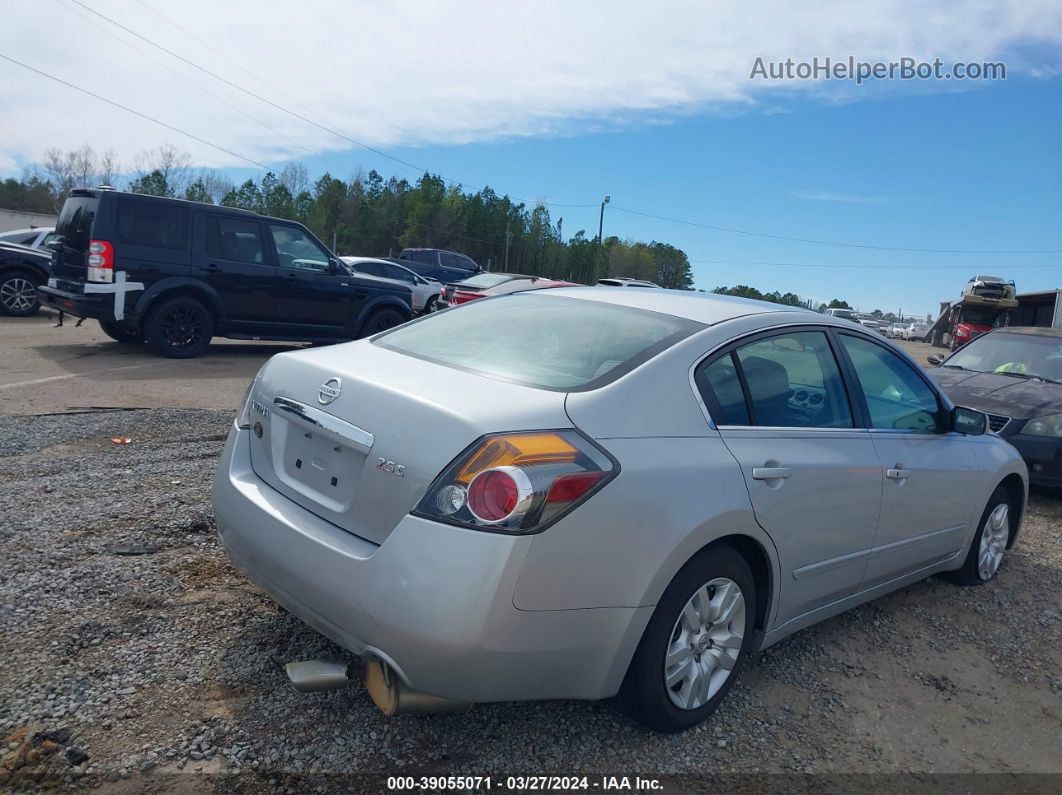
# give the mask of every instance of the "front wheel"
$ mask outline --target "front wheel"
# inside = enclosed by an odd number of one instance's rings
[[[144,342],[145,338],[143,332],[139,329],[131,329],[109,321],[99,320],[99,324],[102,331],[113,340],[125,344],[138,344]]]
[[[698,554],[680,570],[661,598],[631,662],[620,696],[633,718],[651,729],[669,733],[687,729],[703,721],[716,710],[737,678],[751,645],[756,611],[754,577],[745,559],[730,546],[716,546]]]
[[[168,358],[193,358],[203,353],[207,348],[213,335],[213,319],[206,307],[198,300],[188,297],[178,297],[168,300],[164,300],[150,314],[144,326],[145,338],[158,354]]]
[[[1016,518],[1009,494],[1001,485],[993,493],[982,515],[978,529],[975,534],[962,567],[956,571],[945,573],[945,577],[955,583],[961,585],[981,585],[995,577],[1000,568],[1010,537],[1012,523]]]
[[[439,311],[438,296],[433,295],[427,301],[422,311],[422,314],[430,314]]]
[[[397,310],[389,308],[383,308],[373,312],[363,326],[361,336],[364,337],[380,333],[401,324],[405,322],[407,318]]]
[[[41,308],[37,291],[38,281],[26,272],[20,271],[11,271],[0,277],[0,313],[11,316],[26,317],[34,314]]]

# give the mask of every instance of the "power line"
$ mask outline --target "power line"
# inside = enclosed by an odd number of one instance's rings
[[[31,66],[0,52],[0,58],[12,63],[46,78],[111,105],[191,139],[268,171],[269,167],[264,164],[181,129],[124,105]]]
[[[422,173],[429,173],[430,170],[382,151],[283,106],[232,81],[157,43],[117,21],[92,8],[79,0],[69,0],[95,15],[186,64],[226,84],[233,88],[319,129],[373,153]],[[469,183],[448,178],[441,174],[437,174],[441,179],[455,185],[462,186]],[[552,206],[565,207],[591,207],[596,205],[572,205],[554,204],[546,202]],[[527,205],[532,202],[514,197]]]
[[[936,249],[880,246],[876,245],[848,243],[801,238],[757,232],[713,225],[668,217],[639,211],[610,204],[612,209],[631,214],[684,225],[749,236],[821,245],[876,250],[918,253],[984,255],[1021,255],[1062,253],[1062,250],[984,250]]]
[[[826,268],[850,270],[894,270],[898,269],[909,270],[944,269],[970,270],[971,266],[967,265],[924,265],[870,265],[858,264],[854,265],[813,263],[728,261],[720,260],[691,260],[691,264],[711,264],[739,266],[787,267],[806,268]],[[1016,268],[1055,268],[1062,267],[1057,263],[1051,264],[1025,264],[1007,265],[1007,269]]]

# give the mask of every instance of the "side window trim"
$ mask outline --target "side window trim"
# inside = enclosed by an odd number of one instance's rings
[[[846,353],[835,336],[839,329],[829,325],[805,323],[775,326],[750,332],[736,339],[728,341],[704,354],[694,362],[690,369],[690,384],[710,426],[717,430],[771,430],[800,431],[818,433],[857,432],[870,430],[869,413],[864,410],[865,398]],[[816,331],[824,334],[835,359],[853,420],[853,426],[836,428],[827,427],[777,426],[758,426],[754,407],[736,349],[760,340],[788,333]],[[722,416],[722,409],[711,389],[704,390],[696,374],[702,367],[706,367],[726,356],[730,356],[741,386],[749,419],[751,425],[732,425],[719,422],[716,417]],[[851,334],[862,339],[863,335]]]
[[[860,413],[863,417],[864,427],[871,433],[916,435],[930,437],[946,435],[946,432],[928,432],[911,429],[885,428],[874,428],[864,390],[853,363],[845,347],[839,337],[846,336],[869,343],[895,356],[895,352],[872,337],[839,329],[831,329],[836,338],[837,348],[842,359],[845,372],[851,380],[858,399]],[[947,405],[942,398],[941,392],[920,367],[914,366],[901,357],[897,356],[899,360],[923,382],[934,396],[937,404],[937,413],[941,418],[946,412]]]

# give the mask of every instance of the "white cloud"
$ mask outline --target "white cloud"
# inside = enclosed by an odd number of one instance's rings
[[[568,134],[618,123],[648,123],[677,114],[777,109],[780,91],[804,92],[819,98],[874,96],[875,87],[802,81],[790,84],[748,80],[755,57],[774,60],[853,56],[861,60],[893,60],[902,56],[966,61],[1015,58],[1007,77],[1051,74],[1058,69],[1057,43],[1062,41],[1062,6],[1055,0],[968,0],[945,6],[895,0],[872,4],[835,0],[810,7],[789,2],[656,2],[617,0],[608,4],[545,0],[534,3],[318,0],[312,3],[271,0],[190,0],[165,4],[158,0],[84,0],[89,6],[241,85],[375,147],[484,141],[508,137]],[[0,52],[264,163],[348,148],[351,144],[250,98],[113,27],[67,0],[5,3]],[[0,165],[35,161],[47,147],[113,149],[125,163],[138,151],[168,141],[190,151],[198,165],[239,166],[242,162],[0,60]],[[241,70],[152,12],[153,7],[249,71]]]

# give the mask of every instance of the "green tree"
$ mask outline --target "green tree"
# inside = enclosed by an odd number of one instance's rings
[[[198,178],[191,182],[185,192],[184,199],[191,201],[213,204],[213,200],[202,178]]]
[[[170,197],[174,194],[165,174],[160,170],[156,169],[132,181],[129,186],[129,192],[164,197]]]

